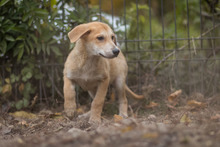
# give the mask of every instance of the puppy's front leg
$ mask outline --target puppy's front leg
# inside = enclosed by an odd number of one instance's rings
[[[76,109],[76,105],[75,98],[76,95],[75,90],[75,86],[73,82],[71,80],[64,76],[64,90],[63,88],[64,92],[64,110],[67,116],[70,117],[74,117]]]
[[[96,94],[91,106],[91,115],[89,121],[89,123],[96,124],[102,123],[101,122],[101,114],[104,102],[108,88],[109,83],[109,79],[108,78],[106,79],[100,83],[97,89]]]

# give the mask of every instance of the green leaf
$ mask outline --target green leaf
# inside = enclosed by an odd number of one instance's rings
[[[5,54],[7,50],[7,44],[5,40],[3,40],[0,44],[0,50],[1,50],[3,54]]]
[[[27,43],[25,41],[25,43],[24,47],[28,55],[30,54],[30,49]]]
[[[30,73],[32,69],[27,66],[26,66],[21,70],[21,73],[24,77],[29,71]]]
[[[14,83],[15,81],[15,75],[13,74],[10,75],[11,83]]]
[[[25,82],[27,81],[27,78],[26,77],[22,77],[22,81]]]
[[[54,47],[53,45],[52,50],[57,56],[61,56],[63,54],[61,53],[59,48],[55,46]]]
[[[21,50],[18,55],[18,59],[17,57],[18,60],[19,62],[22,57],[24,52],[24,48],[21,48]]]
[[[16,75],[14,74],[12,74],[10,75],[11,83],[15,83],[16,81]]]
[[[27,14],[23,15],[22,20],[24,22],[27,20],[30,14],[31,13],[25,13]]]
[[[39,17],[43,17],[48,15],[48,12],[46,10],[37,8],[38,9],[34,9],[35,14]]]
[[[42,49],[43,53],[46,53],[46,50],[45,43],[42,43]]]
[[[20,76],[16,76],[15,78],[16,82],[18,82],[20,78]]]
[[[23,101],[24,107],[28,107],[29,103],[29,100],[27,98],[23,99]]]
[[[15,105],[16,109],[21,110],[19,109],[23,108],[24,102],[23,104],[23,100],[19,100],[18,103],[17,101]]]
[[[0,21],[2,24],[3,19],[4,21],[4,16],[0,16]],[[1,24],[0,23],[0,25],[1,25]]]
[[[49,56],[50,54],[50,46],[48,45],[46,45],[46,51]]]
[[[25,36],[21,36],[23,35],[19,36],[15,39],[18,40],[25,40]]]
[[[58,41],[54,39],[48,42],[49,45],[53,44],[57,42]]]
[[[29,46],[32,52],[34,49],[34,48],[30,40],[31,39],[26,39],[26,41]]]
[[[4,5],[10,1],[11,0],[2,0],[0,3],[0,7],[4,6]]]
[[[8,35],[6,35],[5,38],[6,40],[11,41],[15,41],[15,40],[12,36]]]
[[[29,36],[33,39],[36,44],[37,44],[37,37],[35,35],[31,34]]]
[[[16,42],[14,40],[13,42],[9,42],[7,47],[7,51],[8,51],[14,47],[15,47]]]
[[[41,50],[41,45],[39,44],[37,44],[37,49],[36,49],[38,56]]]
[[[34,75],[35,79],[39,80],[43,78],[45,76],[41,73],[36,74]]]
[[[15,25],[16,24],[12,24],[4,26],[4,30],[5,32],[9,32],[11,29],[12,31],[12,29]]]
[[[32,87],[30,82],[27,82],[25,85],[25,89],[27,92],[31,91]]]
[[[28,26],[31,26],[32,23],[34,18],[32,16],[28,21]]]
[[[15,27],[17,26],[13,27],[10,29],[16,32],[23,33],[26,31],[25,29],[21,27]]]
[[[24,43],[19,43],[16,47],[13,53],[14,58],[16,55],[17,57],[18,62],[22,57],[24,52]]]
[[[13,24],[13,22],[9,19],[5,19],[2,24],[5,26],[7,26]]]
[[[53,10],[56,8],[57,0],[51,0],[50,3],[51,1],[51,5],[50,5]]]
[[[26,75],[26,78],[29,79],[32,77],[32,73],[30,72],[29,71]]]

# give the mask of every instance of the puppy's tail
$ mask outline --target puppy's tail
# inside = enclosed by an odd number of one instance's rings
[[[132,90],[131,92],[131,88],[130,90],[129,88],[126,84],[125,87],[126,95],[129,97],[131,97],[135,99],[142,99],[145,97],[143,95],[139,95],[135,94]]]

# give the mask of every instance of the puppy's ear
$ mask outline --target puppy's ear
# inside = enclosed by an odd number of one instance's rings
[[[71,43],[74,43],[75,42],[81,37],[85,34],[91,31],[89,30],[91,29],[89,29],[87,24],[82,24],[77,26],[69,32],[68,35],[69,38]]]

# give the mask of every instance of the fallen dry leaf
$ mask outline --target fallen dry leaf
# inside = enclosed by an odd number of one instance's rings
[[[44,110],[39,113],[41,113],[40,117],[41,116],[45,118],[49,118],[58,119],[62,119],[63,117],[62,113],[58,113],[56,112],[54,113],[48,110]]]
[[[130,131],[134,129],[135,128],[131,125],[127,126],[122,129],[121,128],[121,132],[125,133]]]
[[[218,121],[220,121],[220,114],[216,114],[215,116],[211,116],[211,120]]]
[[[185,114],[181,117],[180,122],[181,123],[189,124],[189,123],[193,121],[187,116],[189,115]]]
[[[116,115],[115,113],[114,118],[114,122],[117,123],[121,121],[122,119],[123,121],[123,117],[119,115]]]
[[[62,119],[63,117],[62,113],[54,113],[54,114],[53,118],[56,119]]]
[[[85,113],[84,109],[80,107],[76,110],[77,112],[77,114],[81,114]]]
[[[183,90],[178,90],[168,96],[168,102],[174,106],[177,104],[177,97],[181,95],[182,91]]]
[[[21,121],[17,123],[23,126],[28,126],[28,123],[24,120],[21,120]]]
[[[3,94],[10,93],[12,92],[12,88],[11,84],[7,84],[3,86],[2,89],[1,93]]]
[[[24,89],[24,84],[22,82],[19,86],[19,88],[18,88],[20,93],[22,93]]]
[[[153,108],[159,106],[159,104],[154,102],[150,102],[150,104],[145,106],[147,107],[145,108]]]
[[[59,112],[55,112],[57,113],[54,113],[54,115],[59,116],[63,114]]]
[[[20,138],[17,138],[16,141],[20,144],[24,144],[24,140]]]
[[[197,100],[190,100],[187,102],[187,106],[188,105],[194,108],[202,108],[206,107],[206,103],[195,101]]]
[[[35,114],[23,111],[17,111],[13,113],[8,113],[11,115],[15,117],[17,117],[31,119],[37,118],[37,114],[36,116]]]
[[[37,102],[38,96],[39,95],[35,95],[32,101],[31,102],[30,108],[33,108]]]
[[[175,110],[177,110],[177,108],[169,104],[166,104],[168,108]]]
[[[86,113],[86,106],[82,105],[78,107],[76,111],[78,115],[80,115]]]
[[[143,136],[141,137],[146,138],[157,138],[158,137],[158,133],[157,132],[153,132],[151,133],[147,133],[143,134]]]
[[[114,92],[112,91],[110,95],[110,102],[115,102],[116,97]]]

